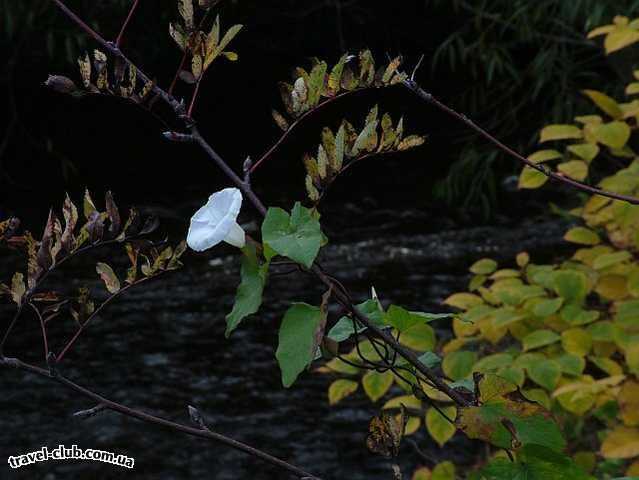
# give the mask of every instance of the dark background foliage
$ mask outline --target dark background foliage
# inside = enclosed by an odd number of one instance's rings
[[[426,59],[418,77],[423,86],[524,151],[530,149],[541,124],[570,118],[583,101],[569,93],[585,87],[605,90],[611,76],[629,74],[622,58],[612,65],[601,55],[597,44],[584,40],[584,32],[620,12],[631,16],[639,2],[606,0],[480,1],[445,0],[384,2],[363,0],[289,1],[222,1],[219,5],[223,26],[242,22],[246,27],[233,43],[241,61],[217,63],[208,75],[195,113],[206,133],[223,156],[238,170],[247,154],[258,158],[280,134],[270,117],[270,108],[279,106],[276,81],[287,79],[292,68],[315,56],[334,62],[342,52],[371,48],[380,63],[388,55],[402,54],[409,69],[423,53]],[[76,57],[94,46],[46,0],[2,1],[1,51],[4,60],[1,72],[0,205],[2,216],[59,203],[65,189],[77,197],[85,185],[99,192],[110,187],[122,203],[152,204],[170,211],[174,204],[197,199],[227,183],[194,149],[165,142],[160,134],[165,127],[139,109],[113,98],[93,97],[79,101],[52,93],[42,86],[48,73],[64,74],[78,80]],[[512,161],[494,153],[486,144],[397,88],[381,92],[363,92],[326,110],[303,126],[297,137],[286,142],[254,181],[270,203],[289,202],[302,188],[301,152],[317,144],[321,125],[335,126],[342,116],[361,123],[365,111],[374,103],[397,116],[404,113],[409,131],[430,136],[426,146],[406,154],[374,160],[350,173],[327,198],[329,207],[370,197],[389,206],[431,206],[446,203],[453,213],[462,208],[473,218],[490,214],[512,194],[513,181],[502,181],[518,169]],[[164,86],[170,82],[181,54],[167,34],[167,24],[178,16],[174,0],[143,1],[127,33],[124,47],[130,57]],[[75,0],[68,3],[108,38],[114,38],[131,2]],[[188,97],[190,90],[183,84],[177,93]]]

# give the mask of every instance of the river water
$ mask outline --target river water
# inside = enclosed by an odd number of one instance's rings
[[[290,301],[318,302],[322,292],[314,280],[301,273],[271,277],[260,314],[248,319],[228,340],[224,338],[224,316],[230,309],[239,276],[239,257],[233,250],[221,247],[205,254],[186,254],[184,268],[129,292],[107,309],[60,367],[64,375],[112,399],[170,419],[188,423],[187,404],[198,406],[212,429],[280,457],[327,479],[391,479],[388,463],[367,453],[364,443],[368,422],[378,409],[360,392],[329,408],[326,393],[331,377],[307,371],[291,389],[283,389],[274,356],[279,319]],[[1,479],[133,478],[148,479],[248,479],[259,480],[288,478],[284,473],[224,446],[177,434],[106,411],[85,421],[70,417],[73,412],[94,406],[90,402],[50,381],[20,372],[1,370],[0,375],[0,459],[60,444],[118,452],[136,459],[133,472],[115,466],[89,462],[50,462],[11,471],[5,462],[0,468]],[[364,299],[373,285],[384,303],[394,302],[415,310],[440,312],[444,297],[465,287],[469,263],[487,255],[511,265],[516,254],[525,249],[537,263],[557,256],[567,247],[561,238],[567,226],[563,221],[507,220],[497,226],[462,228],[453,224],[433,224],[427,216],[416,211],[391,212],[362,224],[339,225],[339,233],[328,232],[333,242],[321,251],[321,264],[344,283],[356,299]],[[109,256],[107,251],[76,261],[65,270],[65,277],[52,277],[51,286],[62,289],[87,284],[100,289],[91,263]],[[414,437],[424,452],[436,459],[473,463],[473,444],[459,435],[444,449],[438,449],[421,431]],[[26,315],[7,353],[41,362],[41,351],[36,320]],[[408,444],[403,445],[399,461],[407,473],[421,461]],[[4,281],[14,263],[6,260],[0,269]],[[3,325],[11,315],[5,306],[0,311]],[[60,345],[61,338],[53,338],[54,345]]]

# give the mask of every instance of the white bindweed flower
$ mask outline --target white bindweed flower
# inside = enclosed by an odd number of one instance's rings
[[[192,217],[187,237],[187,243],[190,248],[196,251],[203,251],[212,247],[223,241],[240,248],[245,245],[245,233],[237,222],[237,217],[240,211],[242,202],[242,193],[236,188],[226,188],[211,195],[206,204],[197,211]]]

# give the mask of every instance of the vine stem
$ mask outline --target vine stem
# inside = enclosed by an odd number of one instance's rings
[[[139,3],[139,0],[134,0],[131,8],[123,24],[115,42],[115,46],[118,48],[120,47],[126,30],[128,26]]]
[[[465,115],[460,113],[437,99],[430,93],[422,89],[414,80],[407,78],[402,82],[405,87],[426,102],[430,104],[469,127],[505,153],[521,162],[529,167],[534,169],[550,178],[567,184],[574,188],[588,193],[626,202],[635,205],[639,205],[639,198],[612,192],[604,190],[584,184],[567,176],[553,172],[542,165],[534,163],[510,147],[506,145],[475,123]]]
[[[320,479],[298,467],[241,442],[232,439],[208,429],[192,427],[135,409],[126,406],[122,404],[108,399],[68,379],[60,374],[58,370],[52,375],[50,371],[22,361],[16,358],[0,357],[0,365],[11,367],[50,379],[96,402],[104,408],[142,421],[160,426],[189,435],[220,443],[237,450],[248,454],[286,471],[298,477],[316,480]]]

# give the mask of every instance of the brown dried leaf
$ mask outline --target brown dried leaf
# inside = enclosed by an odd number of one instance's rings
[[[67,193],[63,205],[63,214],[65,222],[65,227],[61,237],[62,248],[67,252],[73,251],[75,247],[75,243],[74,230],[76,226],[78,218],[78,212],[76,207],[70,198]]]
[[[402,140],[397,147],[399,151],[407,150],[421,145],[425,142],[425,137],[417,135],[410,135]]]
[[[119,212],[117,207],[114,201],[111,191],[108,191],[105,196],[105,203],[106,209],[110,223],[108,231],[109,231],[111,237],[115,237],[119,233],[121,226],[121,221]]]
[[[289,124],[285,117],[279,112],[273,108],[272,112],[272,116],[274,120],[278,126],[280,128],[284,131],[287,131],[289,127]]]
[[[194,26],[194,13],[193,4],[192,0],[178,0],[178,10],[185,23],[185,25],[188,31],[193,30]]]

